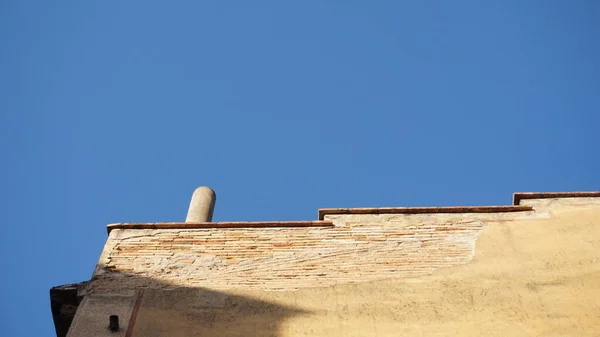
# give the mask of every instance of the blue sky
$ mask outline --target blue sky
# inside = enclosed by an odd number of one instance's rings
[[[318,207],[423,206],[509,204],[514,191],[600,190],[600,160],[598,156],[600,116],[600,2],[596,1],[180,1],[5,1],[0,2],[0,147],[3,159],[1,192],[3,240],[1,265],[0,304],[5,336],[54,336],[48,295],[49,287],[88,279],[104,245],[107,222],[183,221],[191,193],[197,185],[210,185],[218,194],[214,220],[316,220]]]

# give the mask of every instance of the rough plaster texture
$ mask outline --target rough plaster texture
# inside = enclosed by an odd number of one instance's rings
[[[242,229],[156,230],[112,230],[92,282],[91,294],[99,294],[143,286],[154,288],[143,299],[132,336],[402,336],[598,336],[600,329],[600,198],[565,198],[560,199],[523,200],[522,204],[532,205],[535,210],[528,212],[483,214],[353,215],[326,216],[337,225],[333,228]]]
[[[116,277],[121,287],[159,284],[165,285],[210,287],[214,289],[251,288],[274,290],[292,290],[300,288],[360,282],[397,277],[414,277],[430,274],[437,269],[466,263],[473,258],[475,240],[489,221],[548,216],[531,212],[514,213],[465,214],[340,215],[326,217],[337,226],[320,228],[233,228],[136,230],[126,229],[112,230],[92,284],[96,291],[113,286]],[[123,278],[123,272],[141,277]],[[140,279],[149,283],[139,284]]]
[[[125,336],[129,321],[135,301],[135,291],[115,291],[115,294],[91,294],[86,296],[80,304],[68,334],[67,337],[91,336],[96,337],[121,337]],[[109,315],[118,315],[120,328],[118,332],[113,332],[108,329]]]

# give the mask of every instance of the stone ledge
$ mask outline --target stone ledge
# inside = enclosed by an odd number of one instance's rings
[[[513,205],[520,205],[520,201],[526,199],[537,199],[560,198],[581,198],[600,197],[600,191],[582,191],[578,192],[517,192],[513,194]]]
[[[111,230],[116,229],[190,229],[213,228],[267,228],[290,227],[332,227],[333,223],[330,221],[267,221],[263,222],[208,222],[196,223],[176,222],[154,223],[117,223],[107,225],[107,231],[109,234]]]
[[[318,214],[319,220],[323,220],[326,215],[353,214],[416,214],[439,213],[488,213],[511,212],[532,211],[532,206],[448,206],[446,207],[393,207],[371,208],[327,208],[319,209]]]

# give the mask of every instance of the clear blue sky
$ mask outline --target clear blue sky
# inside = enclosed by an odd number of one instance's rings
[[[106,239],[106,223],[183,221],[193,188],[200,185],[211,185],[219,195],[214,220],[291,220],[316,219],[318,207],[348,207],[509,204],[514,191],[600,190],[600,42],[600,2],[591,0],[557,1],[147,1],[6,1],[0,1],[0,130],[2,158],[2,226],[0,304],[4,336],[53,336],[48,292],[51,286],[88,280]]]

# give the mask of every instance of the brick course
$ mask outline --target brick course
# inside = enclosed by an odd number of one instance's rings
[[[216,288],[254,287],[273,290],[288,290],[318,285],[322,286],[395,277],[414,277],[430,273],[439,268],[468,262],[474,254],[474,240],[484,227],[484,221],[477,219],[460,222],[445,221],[408,225],[402,222],[388,222],[384,224],[373,222],[348,222],[343,226],[319,228],[304,227],[284,228],[225,228],[167,229],[145,230],[141,236],[139,229],[113,229],[109,242],[113,243],[105,253],[102,265],[103,272],[97,273],[94,283],[101,287],[103,281],[110,281],[115,271],[131,273],[147,279],[160,280],[170,283]]]
[[[366,213],[365,209],[342,210],[337,214],[324,212],[324,221],[250,223],[246,222],[189,224],[185,223],[127,224],[109,225],[109,237],[90,284],[90,291],[102,292],[116,287],[123,289],[143,286],[162,287],[205,287],[213,289],[236,289],[288,290],[394,278],[411,278],[430,274],[439,269],[467,263],[474,257],[475,241],[487,224],[519,220],[551,218],[556,207],[568,207],[600,204],[600,199],[586,195],[580,198],[569,197],[557,199],[524,199],[527,205],[504,208],[490,207],[469,208],[468,213],[457,213],[447,208],[418,208],[415,214],[407,213],[406,208],[390,209],[376,209],[371,213]],[[390,214],[381,214],[382,210],[388,210]]]

